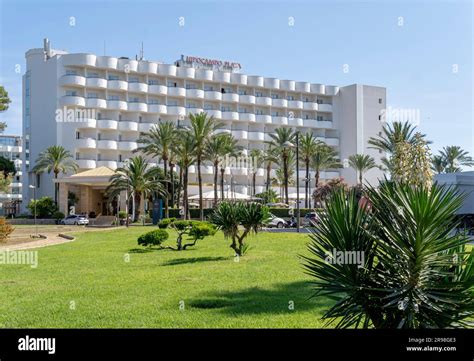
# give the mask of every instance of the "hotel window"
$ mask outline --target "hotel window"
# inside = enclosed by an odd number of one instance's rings
[[[149,99],[149,104],[159,104],[159,100],[155,99]]]
[[[272,111],[271,115],[274,116],[279,116],[280,115],[278,111]]]
[[[122,141],[122,136],[123,135],[119,134],[118,139],[118,141]]]
[[[159,85],[159,80],[153,79],[149,79],[148,84],[149,85]]]
[[[76,139],[80,139],[80,132],[77,131],[76,134]]]
[[[141,100],[137,97],[133,97],[129,99],[129,102],[134,103],[136,103],[140,101]]]
[[[177,87],[177,83],[172,81],[168,81],[167,84],[168,87]]]
[[[204,110],[213,110],[213,106],[210,104],[204,104]]]
[[[378,101],[379,104],[382,104],[382,98],[379,98]]]
[[[66,75],[77,75],[77,72],[74,70],[66,70]]]
[[[118,119],[119,117],[119,121],[122,121],[122,115],[119,115]]]
[[[98,133],[97,136],[97,140],[101,140],[101,133]]]
[[[196,104],[197,103],[190,102],[186,104],[186,108],[195,108],[197,107]]]
[[[316,99],[316,103],[319,104],[323,104],[323,100],[321,99]]]
[[[41,176],[40,174],[36,174],[36,188],[40,188],[41,182]]]
[[[287,98],[287,100],[292,101],[294,100],[294,96],[290,95],[288,95]]]
[[[197,85],[192,83],[187,83],[186,85],[186,89],[196,89],[197,87]]]
[[[138,118],[140,124],[142,121],[142,116],[139,116],[139,120]]]
[[[139,78],[137,77],[129,77],[129,83],[137,83],[139,82]]]
[[[277,94],[271,94],[271,98],[274,99],[279,99],[279,95]]]
[[[122,162],[122,154],[119,154],[119,158],[118,156],[119,162]]]
[[[263,115],[263,110],[259,109],[258,109],[255,111],[257,115]]]
[[[221,111],[225,112],[230,111],[231,111],[231,107],[229,106],[222,105],[221,107]]]
[[[113,80],[111,81],[115,80],[119,80],[119,76],[117,75],[109,75],[108,78],[108,80]]]
[[[66,96],[77,96],[77,91],[75,91],[67,90],[66,92]]]
[[[88,92],[87,98],[93,99],[97,99],[98,97],[98,93],[94,92]]]
[[[118,95],[109,95],[109,96],[108,100],[113,101],[118,101],[120,100],[120,96]]]
[[[87,77],[90,78],[99,78],[99,74],[95,72],[90,72],[92,73],[88,73]]]
[[[323,116],[319,116],[318,114],[317,119],[317,121],[323,121]]]
[[[255,91],[255,96],[258,97],[263,97],[264,96],[262,92],[257,91],[256,93]]]
[[[248,112],[247,108],[240,108],[239,111],[239,113],[248,113]]]
[[[205,84],[204,86],[204,90],[207,91],[214,91],[214,87],[211,85]]]
[[[247,95],[247,91],[242,89],[239,89],[238,92],[239,95]]]
[[[98,112],[100,113],[97,113],[97,119],[100,120],[102,119],[102,113]]]
[[[305,119],[310,119],[308,114],[305,114]]]
[[[178,102],[175,100],[168,100],[167,105],[170,106],[178,106]]]

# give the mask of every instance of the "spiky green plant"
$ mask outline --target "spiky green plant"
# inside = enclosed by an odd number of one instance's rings
[[[455,212],[462,205],[463,197],[456,190],[437,185],[415,187],[386,180],[379,189],[368,187],[367,193],[371,206],[361,206],[354,192],[337,192],[331,196],[311,238],[309,249],[311,256],[304,258],[305,271],[314,277],[315,295],[333,297],[336,303],[324,314],[323,318],[335,323],[338,328],[364,327],[387,328],[436,328],[467,327],[474,313],[474,262],[472,251],[467,251],[466,245],[469,241],[466,236],[455,233]],[[329,255],[335,254],[334,250],[346,252],[360,252],[362,262],[339,262]]]

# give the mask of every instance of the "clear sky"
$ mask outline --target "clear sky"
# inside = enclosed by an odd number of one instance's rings
[[[387,87],[388,105],[393,108],[420,109],[419,127],[433,142],[433,153],[447,145],[459,145],[474,155],[473,94],[473,6],[472,1],[262,1],[114,1],[44,1],[0,0],[0,83],[6,87],[13,101],[9,110],[0,115],[0,119],[8,123],[8,133],[21,133],[21,79],[25,66],[24,54],[28,49],[42,47],[43,37],[49,37],[53,48],[76,52],[88,52],[104,54],[104,41],[106,55],[135,57],[144,41],[144,58],[172,63],[182,54],[237,61],[242,64],[244,73],[342,86],[357,83]]]

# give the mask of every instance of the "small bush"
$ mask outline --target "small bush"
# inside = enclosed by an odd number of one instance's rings
[[[187,220],[179,220],[174,222],[173,225],[178,231],[182,231],[184,230],[191,225],[191,221]]]
[[[64,218],[65,218],[65,217],[64,213],[60,212],[61,211],[57,211],[53,214],[53,218],[56,220],[60,220]]]
[[[151,247],[152,246],[158,246],[168,239],[169,235],[167,231],[163,229],[157,229],[159,230],[154,230],[141,235],[137,240],[139,245]]]
[[[119,211],[118,215],[119,219],[125,219],[127,216],[127,212],[125,211]]]
[[[6,219],[5,217],[0,217],[0,243],[2,243],[7,241],[9,236],[14,230],[14,229],[11,225]]]
[[[216,227],[212,224],[208,222],[202,222],[194,221],[189,232],[189,236],[196,240],[202,239],[207,236],[211,236],[215,234],[217,230],[216,231]]]
[[[57,208],[52,198],[46,196],[36,200],[31,200],[29,204],[28,203],[28,208],[30,211],[32,215],[34,215],[35,209],[35,203],[36,205],[36,212],[37,217],[44,218],[48,218],[53,216],[53,215],[57,210]]]
[[[162,229],[168,228],[168,226],[172,223],[176,221],[176,218],[172,217],[170,218],[165,218],[161,220],[158,224],[158,227]]]

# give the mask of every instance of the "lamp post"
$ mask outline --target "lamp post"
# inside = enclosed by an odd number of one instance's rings
[[[35,234],[35,238],[39,237],[38,236],[37,223],[37,212],[36,208],[37,204],[36,199],[36,187],[33,185],[29,185],[29,188],[32,189],[33,189],[33,193],[34,209],[34,218]]]
[[[297,220],[297,224],[296,226],[298,234],[300,231],[300,207],[299,186],[299,134],[298,130],[295,134],[296,141],[296,145],[290,142],[285,142],[285,145],[291,148],[296,148],[296,200]]]

